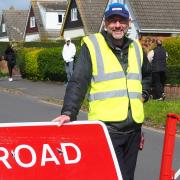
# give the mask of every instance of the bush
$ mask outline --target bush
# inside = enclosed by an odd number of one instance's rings
[[[37,80],[41,79],[40,76],[39,72],[38,71],[38,65],[37,60],[38,54],[41,50],[42,52],[42,49],[34,49],[30,51],[28,51],[25,55],[25,69],[26,77],[29,79],[33,80]]]
[[[66,80],[66,76],[64,68],[64,62],[61,55],[62,48],[43,48],[39,49],[35,48],[25,48],[20,50],[19,49],[17,56],[17,63],[19,67],[20,71],[22,77],[25,78],[33,80],[49,80],[60,81],[64,81]]]
[[[54,47],[52,48],[59,47],[63,47],[64,43],[65,43],[64,40],[58,40],[60,41],[52,42],[54,41],[40,42],[25,42],[23,43],[23,47],[28,48],[35,48],[33,47],[42,48],[50,48]],[[72,42],[77,46],[81,45],[80,44],[80,42],[81,38],[76,38],[78,39],[72,39]]]
[[[8,42],[0,42],[0,56],[3,56],[6,49],[8,45]]]
[[[47,48],[58,47],[63,46],[63,42],[62,41],[60,42],[24,42],[23,45],[24,48],[36,48],[34,47],[39,48]]]
[[[167,68],[167,78],[166,83],[169,84],[180,84],[180,65],[169,65]]]
[[[66,75],[64,65],[64,61],[61,54],[64,43],[64,41],[61,41],[57,42],[26,42],[22,43],[22,42],[17,45],[18,46],[17,53],[17,64],[19,67],[21,75],[23,78],[43,80],[45,80],[66,81]],[[77,55],[80,49],[80,38],[72,40],[74,44],[75,43],[77,50]],[[35,49],[40,49],[36,47],[41,47],[41,49],[33,58],[33,54],[29,53],[30,52],[34,52]],[[38,72],[37,76],[35,76],[34,72]],[[36,58],[33,60],[31,59]],[[25,47],[27,48],[22,48]]]
[[[164,46],[168,53],[168,59],[167,64],[170,65],[180,65],[180,37],[176,37],[174,38],[170,38],[166,40],[163,42],[163,46]]]
[[[36,75],[33,73],[37,72],[37,62],[36,57],[37,59],[37,53],[42,49],[30,48],[24,48],[17,51],[17,64],[19,68],[22,78],[25,78],[37,80],[39,76],[40,75]]]
[[[22,78],[26,78],[25,63],[25,54],[30,50],[28,49],[24,49],[26,48],[22,49],[17,52],[17,56],[16,61],[20,71]]]
[[[38,64],[38,68],[40,76],[44,79],[42,80],[50,80],[61,81],[65,81],[66,77],[66,75],[64,69],[64,62],[61,56],[61,54],[62,48],[52,48],[50,49],[45,49],[39,53],[37,60]]]
[[[180,84],[180,37],[174,37],[166,39],[163,43],[163,45],[168,53],[167,68],[167,79],[166,83],[171,84]]]
[[[0,69],[0,77],[4,77],[8,75],[8,73],[3,73]]]

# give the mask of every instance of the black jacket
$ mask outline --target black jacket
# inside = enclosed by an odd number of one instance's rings
[[[64,104],[62,109],[61,114],[69,115],[70,116],[72,121],[75,120],[81,106],[86,95],[89,85],[91,81],[92,73],[92,67],[90,54],[88,49],[86,45],[84,44],[81,49],[73,74],[68,84],[65,95],[64,100]],[[124,38],[124,43],[122,47],[115,47],[112,43],[111,39],[104,30],[102,33],[111,49],[112,50],[119,60],[125,72],[126,72],[127,67],[128,63],[128,48],[130,43],[132,43],[132,40],[128,38]],[[142,68],[142,77],[143,95],[146,100],[150,97],[148,92],[150,88],[151,82],[151,67],[147,58],[145,54],[144,55],[144,60]],[[128,131],[132,129],[135,129],[136,126],[140,128],[141,124],[137,124],[132,120],[130,108],[129,109],[129,114],[127,120],[122,122],[116,123],[112,123],[110,122],[106,124],[110,125],[109,124],[116,128],[116,129],[124,131]]]
[[[11,64],[15,65],[16,63],[16,59],[14,50],[9,46],[9,48],[8,46],[6,50],[5,51],[5,60],[9,63],[7,64]]]
[[[152,62],[152,71],[155,72],[166,71],[166,57],[167,59],[166,55],[167,57],[166,50],[161,46],[157,46],[154,50],[154,54]]]

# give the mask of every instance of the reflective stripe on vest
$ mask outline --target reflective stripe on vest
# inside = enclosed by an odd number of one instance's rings
[[[93,81],[97,82],[105,80],[110,80],[116,78],[122,78],[124,76],[124,72],[117,72],[106,74],[105,74],[104,70],[104,66],[102,66],[103,62],[103,60],[99,45],[99,44],[95,35],[90,35],[89,38],[92,42],[94,46],[96,56],[98,72],[98,75],[93,78]],[[137,42],[133,41],[134,46],[136,54],[137,61],[138,63],[139,71],[140,73],[134,74],[136,73],[130,73],[127,78],[130,79],[136,79],[141,80],[142,78],[141,76],[141,59],[139,47],[138,48]]]
[[[93,76],[91,81],[90,92],[88,97],[90,106],[88,115],[90,120],[115,121],[121,121],[127,118],[129,99],[131,106],[133,118],[136,122],[142,122],[144,117],[143,113],[143,109],[141,100],[142,89],[141,85],[141,81],[142,77],[141,78],[142,53],[140,47],[136,41],[133,41],[133,44],[130,45],[131,47],[128,54],[134,52],[133,56],[135,56],[136,61],[131,61],[136,68],[135,72],[133,72],[133,68],[130,68],[129,73],[128,71],[126,77],[124,73],[120,64],[118,60],[107,45],[105,41],[103,36],[99,33],[95,35],[91,35],[83,39],[87,46],[90,52],[92,62],[93,70]],[[136,112],[133,108],[139,106],[140,111],[138,116]],[[108,64],[108,59],[109,57],[109,61],[113,60],[117,67],[113,67],[113,64]],[[112,66],[113,72],[105,72],[109,69],[108,65]],[[132,83],[135,87],[135,92],[131,86]],[[107,112],[108,108],[113,112]],[[129,60],[130,55],[128,57],[128,62]],[[103,55],[107,53],[107,56]],[[98,106],[102,105],[102,107]],[[105,104],[108,103],[108,105]]]

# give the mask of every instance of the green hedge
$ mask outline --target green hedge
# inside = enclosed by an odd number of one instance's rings
[[[39,55],[39,53],[43,50],[41,49],[33,49],[32,51],[28,51],[25,55],[25,60],[24,58],[25,64],[25,68],[26,76],[28,79],[35,80],[41,80],[42,76],[41,78],[39,71],[38,70],[38,66],[37,59]]]
[[[44,49],[40,48],[23,48],[17,52],[17,65],[19,66],[20,72],[22,77],[25,78],[33,80],[37,80],[41,79],[40,75],[38,71],[38,66],[37,61],[38,53]]]
[[[170,38],[166,40],[163,42],[163,46],[164,46],[168,53],[168,59],[167,64],[170,65],[180,65],[180,37],[173,37],[175,38]]]
[[[20,69],[21,74],[23,78],[31,79],[36,80],[47,80],[62,81],[66,81],[66,75],[64,65],[64,61],[62,57],[62,50],[64,45],[64,41],[60,41],[58,42],[19,42],[17,45],[17,63]],[[77,50],[77,54],[79,53],[80,49],[80,38],[73,40],[73,43],[75,43]],[[35,76],[35,72],[37,73]],[[41,49],[40,51],[38,50]]]
[[[26,78],[25,71],[25,63],[24,58],[26,53],[25,49],[22,49],[18,51],[16,59],[16,62],[18,66],[22,77],[25,78]]]
[[[22,45],[23,47],[28,48],[35,48],[33,47],[42,48],[50,48],[54,47],[52,48],[59,47],[63,47],[65,42],[62,40],[55,42],[24,42]],[[72,41],[76,46],[80,45],[80,38],[76,39],[73,39]]]
[[[38,64],[38,69],[40,76],[43,80],[49,80],[60,81],[64,81],[66,80],[66,76],[64,68],[64,62],[61,55],[62,47],[60,48],[55,48],[47,49],[47,48],[42,51],[38,54],[37,60]]]
[[[0,42],[0,57],[4,55],[5,49],[7,48],[8,44],[8,42]]]
[[[180,37],[171,37],[173,38],[166,39],[163,43],[164,48],[165,48],[168,53],[167,68],[167,79],[166,83],[171,84],[180,84]]]
[[[166,84],[180,84],[180,65],[168,65],[167,70],[167,77]]]
[[[18,54],[17,63],[19,66],[22,77],[25,78],[33,80],[47,80],[62,81],[66,81],[66,76],[64,68],[64,62],[61,54],[62,48],[25,48],[20,50],[19,50],[17,54]]]

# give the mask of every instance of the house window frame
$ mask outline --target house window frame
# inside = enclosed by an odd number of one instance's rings
[[[77,21],[78,20],[77,13],[77,8],[72,8],[71,11],[71,21]]]
[[[35,18],[35,16],[31,16],[33,17],[30,17],[30,28],[32,28],[36,27]]]
[[[62,24],[63,22],[63,14],[58,14],[58,24]],[[59,18],[61,15],[61,21],[60,23]]]
[[[4,22],[2,25],[2,33],[5,33],[6,31],[6,26]]]

